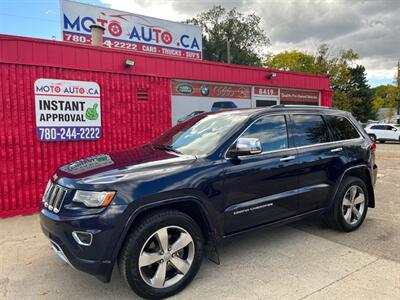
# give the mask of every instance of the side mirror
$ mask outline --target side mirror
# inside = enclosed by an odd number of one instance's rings
[[[392,131],[396,132],[397,130],[397,129],[393,127],[392,130]]]
[[[234,157],[250,155],[258,154],[262,152],[262,147],[260,142],[258,138],[239,138],[237,141],[231,148],[228,152],[228,156],[230,157]]]

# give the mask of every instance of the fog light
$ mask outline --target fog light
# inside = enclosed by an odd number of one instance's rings
[[[73,237],[76,242],[80,245],[86,246],[90,246],[92,242],[93,238],[93,235],[90,233],[78,231],[73,231],[72,234]]]

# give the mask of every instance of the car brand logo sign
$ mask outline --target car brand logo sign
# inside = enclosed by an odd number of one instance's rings
[[[194,89],[192,85],[186,83],[182,83],[182,84],[177,85],[176,89],[178,93],[186,95],[191,95],[194,91]]]

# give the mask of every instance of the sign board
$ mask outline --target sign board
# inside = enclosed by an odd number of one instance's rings
[[[241,108],[251,108],[251,87],[240,85],[232,85],[178,80],[172,80],[171,85],[171,95],[172,125],[180,123],[205,112],[214,112],[222,110]]]
[[[65,141],[94,140],[99,139],[101,135],[101,115],[100,88],[98,84],[94,82],[78,81],[51,79],[37,79],[34,84],[35,106],[37,133],[39,140],[44,141]]]
[[[200,27],[130,13],[66,0],[61,0],[61,17],[62,35],[64,41],[87,44],[91,44],[91,32],[90,25],[95,24],[99,24],[105,27],[104,40],[104,45],[113,48],[121,48],[134,51],[168,56],[181,57],[192,59],[202,59],[202,32]]]
[[[280,103],[283,104],[300,104],[315,105],[319,105],[319,95],[320,95],[319,91],[305,91],[289,89],[281,89],[280,92]]]
[[[173,95],[206,97],[219,98],[247,99],[251,99],[251,87],[245,86],[237,86],[231,85],[215,84],[200,82],[187,82],[183,81],[173,80],[171,94]]]
[[[278,88],[270,87],[254,87],[254,96],[259,96],[278,97],[279,95],[279,90]]]

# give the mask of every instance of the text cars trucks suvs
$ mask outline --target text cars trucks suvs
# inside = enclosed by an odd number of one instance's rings
[[[121,273],[133,290],[142,297],[156,299],[173,295],[183,289],[196,275],[204,254],[214,261],[218,261],[217,248],[223,240],[261,228],[293,221],[310,215],[321,214],[335,227],[344,231],[353,231],[363,223],[369,207],[375,207],[374,187],[377,171],[375,160],[375,145],[350,114],[337,110],[307,107],[274,106],[266,109],[233,110],[199,115],[174,127],[145,145],[121,152],[92,156],[60,167],[49,181],[43,200],[41,215],[41,225],[55,252],[64,260],[77,269],[94,275],[105,282],[109,281],[114,265],[118,265]]]

